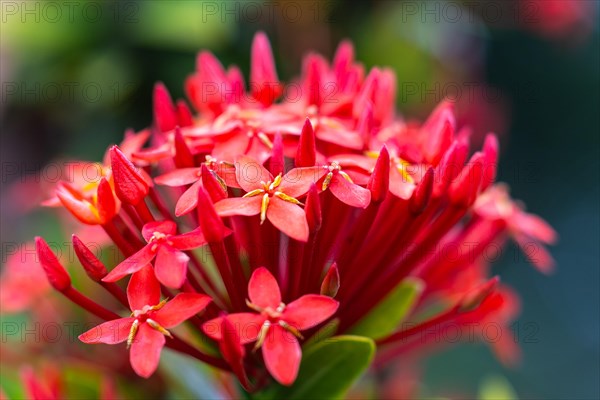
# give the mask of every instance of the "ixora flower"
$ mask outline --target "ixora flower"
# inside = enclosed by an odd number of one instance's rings
[[[87,275],[114,299],[93,300],[75,288],[68,272],[44,240],[36,238],[37,255],[53,289],[104,322],[79,337],[84,343],[129,343],[131,364],[136,373],[147,378],[156,370],[163,345],[226,372],[247,391],[268,393],[268,397],[340,398],[368,367],[417,361],[442,343],[423,339],[432,330],[494,322],[508,327],[519,311],[519,296],[490,273],[489,246],[496,253],[507,237],[515,239],[538,269],[549,273],[554,262],[542,245],[554,243],[557,234],[541,218],[525,212],[501,184],[495,184],[499,148],[495,136],[489,133],[481,150],[470,148],[468,127],[457,126],[452,102],[442,101],[424,122],[408,122],[394,113],[396,78],[390,69],[374,68],[369,71],[355,61],[351,43],[342,42],[331,64],[321,56],[309,53],[294,86],[303,90],[293,99],[285,95],[287,86],[279,80],[267,36],[259,32],[253,41],[249,85],[236,67],[226,69],[207,51],[199,53],[195,72],[184,84],[191,104],[198,114],[192,113],[184,100],[173,101],[164,84],[156,84],[153,100],[154,119],[151,127],[137,134],[128,133],[124,142],[107,150],[100,177],[87,185],[79,179],[59,183],[48,204],[62,205],[81,222],[102,227],[122,254],[103,264],[77,235],[73,237],[74,250]],[[507,340],[491,344],[501,361],[512,364],[519,356],[515,344]],[[196,346],[177,337],[170,329],[188,319],[190,339],[211,341],[210,345]],[[124,307],[115,312],[104,306],[116,301]],[[239,396],[228,381],[223,393]],[[128,280],[126,293],[116,281]],[[160,300],[161,292],[172,300]]]
[[[328,319],[338,309],[338,302],[329,297],[321,295],[305,295],[286,305],[281,300],[280,289],[277,282],[271,273],[266,268],[262,267],[255,270],[250,279],[248,286],[248,294],[250,299],[246,305],[256,313],[236,313],[210,320],[203,325],[204,332],[215,340],[223,340],[222,327],[222,321],[225,317],[232,323],[242,344],[256,342],[255,349],[261,348],[267,369],[282,384],[292,384],[296,378],[301,358],[301,349],[297,338],[303,338],[300,332],[309,329]]]
[[[168,329],[176,326],[198,313],[204,310],[211,301],[209,296],[193,293],[180,293],[171,300],[160,300],[160,285],[151,267],[147,265],[133,275],[128,285],[127,292],[128,301],[132,312],[130,317],[117,319],[106,322],[80,335],[79,339],[85,343],[95,344],[99,343],[116,344],[126,341],[130,352],[130,362],[135,372],[142,377],[148,377],[153,374],[158,366],[161,351],[166,341],[165,337],[173,338]]]

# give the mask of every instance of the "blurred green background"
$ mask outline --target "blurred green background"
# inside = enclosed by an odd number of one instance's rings
[[[2,115],[2,242],[29,240],[36,234],[53,232],[42,212],[24,216],[34,198],[16,199],[12,188],[56,158],[100,159],[108,144],[119,142],[126,127],[141,129],[151,122],[151,95],[154,82],[161,79],[176,98],[183,97],[183,80],[195,69],[195,55],[200,48],[211,49],[225,65],[236,63],[248,76],[251,39],[256,30],[265,30],[272,41],[280,77],[287,81],[300,73],[302,55],[313,48],[330,58],[338,42],[347,37],[355,43],[357,56],[366,66],[385,65],[397,71],[399,109],[407,118],[423,118],[445,96],[457,100],[460,121],[474,125],[474,145],[488,130],[499,133],[502,149],[499,179],[508,183],[514,196],[527,202],[528,209],[546,218],[560,234],[560,243],[551,249],[559,268],[550,278],[534,271],[515,248],[508,248],[504,259],[494,267],[504,281],[515,287],[523,298],[523,313],[514,327],[523,351],[523,364],[515,369],[504,369],[483,344],[462,345],[429,359],[423,380],[430,395],[476,394],[479,383],[490,374],[505,375],[521,398],[569,399],[599,398],[600,351],[599,236],[600,104],[598,2],[577,0],[557,14],[548,14],[543,1],[459,1],[431,2],[409,1],[322,2],[310,1],[243,2],[142,1],[108,2],[2,2],[1,49]]]

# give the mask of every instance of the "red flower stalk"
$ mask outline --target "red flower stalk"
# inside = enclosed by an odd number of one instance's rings
[[[127,342],[127,346],[130,350],[130,358],[131,366],[138,375],[147,378],[152,375],[158,366],[161,351],[166,341],[165,337],[173,338],[168,329],[176,326],[205,309],[212,299],[206,295],[191,293],[180,293],[171,300],[160,300],[160,286],[151,267],[147,265],[132,276],[127,289],[128,302],[132,312],[130,317],[111,320],[95,327],[79,336],[80,340],[85,343],[95,344],[99,343],[112,344]]]
[[[401,324],[378,336],[378,366],[396,357],[435,347],[435,343],[414,339],[428,328],[495,320],[508,325],[518,312],[518,297],[491,277],[485,255],[489,246],[500,246],[507,235],[513,238],[541,271],[549,272],[554,262],[542,245],[554,243],[557,235],[550,226],[512,200],[503,186],[495,183],[499,149],[495,135],[488,135],[481,151],[470,152],[467,130],[457,124],[451,101],[443,101],[423,123],[409,122],[394,114],[396,80],[391,70],[375,68],[366,74],[363,66],[355,62],[351,43],[341,43],[330,66],[321,55],[309,54],[297,81],[302,90],[295,100],[279,98],[285,86],[278,78],[269,42],[261,32],[253,42],[249,88],[236,67],[225,68],[206,50],[198,54],[196,72],[186,81],[185,90],[198,115],[192,115],[182,101],[174,104],[162,83],[155,86],[153,128],[128,137],[119,147],[110,147],[99,178],[88,186],[79,181],[61,182],[49,204],[61,203],[85,224],[101,224],[126,259],[117,265],[104,265],[74,236],[75,250],[87,273],[118,298],[120,289],[114,282],[130,275],[127,294],[133,317],[122,318],[72,289],[69,276],[41,238],[37,240],[41,263],[52,285],[77,304],[109,321],[81,336],[85,342],[117,343],[129,340],[134,371],[147,378],[156,368],[161,348],[166,343],[211,365],[232,370],[247,390],[259,390],[270,382],[270,376],[286,386],[295,383],[305,339],[319,340],[315,327],[335,315],[335,334],[353,333],[403,287],[419,280],[413,303],[402,318],[420,323],[408,328]],[[215,359],[176,339],[166,342],[167,330],[201,311],[210,302],[204,290],[214,299],[207,320],[193,319],[194,327],[216,341],[223,359]],[[515,360],[519,352],[506,343],[494,346],[502,360]],[[160,290],[177,295],[169,303],[160,302]],[[431,304],[446,306],[436,315],[430,315]],[[247,347],[250,343],[261,349],[262,359]],[[151,146],[141,149],[152,131]],[[458,248],[459,255],[449,254],[446,248]]]
[[[222,319],[226,318],[230,321],[236,331],[241,343],[249,343],[256,342],[254,349],[261,348],[267,369],[276,380],[285,385],[289,385],[293,383],[297,375],[301,357],[301,350],[297,338],[303,338],[301,332],[317,325],[326,320],[334,314],[338,307],[338,302],[327,296],[317,295],[306,295],[286,305],[282,302],[279,286],[276,280],[266,268],[261,267],[254,271],[248,285],[249,300],[246,305],[256,313],[237,313],[211,320],[202,325],[205,333],[216,340],[224,340]]]

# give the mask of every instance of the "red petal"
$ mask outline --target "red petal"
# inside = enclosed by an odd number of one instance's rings
[[[152,245],[146,245],[140,250],[120,263],[101,280],[105,282],[115,282],[130,274],[135,273],[150,263],[155,256],[155,252],[152,250]]]
[[[180,168],[182,169],[177,169],[164,174],[157,177],[154,180],[156,184],[176,187],[185,185],[193,183],[199,180],[200,174],[200,168]]]
[[[219,176],[216,172],[212,171],[204,164],[202,166],[202,185],[208,194],[210,199],[211,204],[218,201],[228,197],[227,188],[223,188],[222,183],[217,180]]]
[[[130,362],[133,369],[137,375],[146,378],[150,377],[156,370],[159,363],[161,351],[165,343],[165,336],[161,333],[151,327],[146,323],[142,323],[133,341],[130,351]]]
[[[280,89],[271,47],[268,39],[263,32],[257,32],[252,43],[250,81],[250,85],[252,92],[252,96],[265,106],[270,106],[280,93]]]
[[[261,208],[262,196],[252,196],[254,197],[240,198],[230,198],[224,199],[215,204],[215,210],[221,217],[239,215],[250,216],[259,214]]]
[[[261,181],[265,182],[272,181],[273,179],[272,175],[258,162],[251,158],[246,156],[239,156],[236,160],[236,175],[237,181],[241,188],[248,192],[249,192],[255,189],[262,188]]]
[[[86,272],[90,278],[97,282],[107,275],[107,268],[79,238],[75,235],[72,236],[73,247],[77,257],[80,262],[84,268]]]
[[[167,235],[172,235],[176,233],[177,227],[176,223],[172,221],[154,221],[148,223],[143,226],[142,233],[144,238],[148,243],[152,238],[155,232],[161,233]]]
[[[302,355],[300,346],[298,340],[294,335],[278,325],[272,325],[268,335],[262,347],[262,352],[266,367],[275,380],[284,385],[291,385],[295,380],[297,376]]]
[[[177,168],[185,168],[194,167],[195,163],[194,161],[194,157],[189,148],[186,142],[179,126],[175,126],[174,139],[173,145],[175,150],[175,154],[173,158],[174,163]]]
[[[375,167],[368,182],[367,187],[371,192],[372,201],[384,201],[388,191],[390,180],[390,159],[387,147],[384,146],[381,150],[376,162]]]
[[[186,214],[193,210],[197,206],[198,202],[198,198],[197,196],[199,188],[203,185],[201,180],[197,180],[194,184],[189,187],[180,197],[177,202],[175,210],[175,213],[178,217]]]
[[[41,264],[50,284],[58,291],[63,291],[71,287],[71,280],[69,275],[58,259],[43,238],[36,236],[35,241],[37,254]]]
[[[353,207],[365,208],[369,205],[371,198],[371,192],[355,184],[351,183],[339,174],[334,174],[334,175],[329,186],[329,188],[334,195],[336,197],[341,201]]]
[[[391,168],[390,173],[389,192],[398,197],[404,200],[408,200],[412,195],[415,188],[415,184],[409,181],[398,172],[396,168]]]
[[[320,166],[313,167],[295,168],[289,171],[286,175],[282,177],[282,183],[278,189],[289,196],[297,198],[307,193],[311,185],[323,177],[328,171],[327,169]]]
[[[117,208],[113,191],[108,181],[103,177],[101,179],[97,188],[97,201],[96,199],[97,208],[101,224],[105,223],[109,221],[115,216],[117,212]]]
[[[281,303],[281,295],[278,283],[272,274],[264,267],[258,267],[253,273],[248,284],[248,293],[250,301],[254,304],[262,308],[270,307],[275,310]]]
[[[77,198],[73,192],[73,189],[68,187],[66,183],[61,183],[57,186],[56,195],[65,208],[70,212],[80,221],[86,224],[95,225],[100,223],[100,217],[95,211],[93,205],[87,201]]]
[[[309,294],[301,297],[286,306],[281,319],[300,330],[305,330],[315,326],[331,317],[338,309],[339,303],[328,296]]]
[[[171,237],[169,240],[172,244],[173,247],[179,250],[189,250],[197,248],[202,246],[207,243],[207,241],[199,227],[189,232]]]
[[[275,227],[288,236],[296,240],[304,242],[308,241],[309,233],[309,228],[305,213],[303,209],[297,205],[291,203],[274,196],[270,198],[266,216]]]
[[[236,313],[227,315],[227,319],[232,323],[242,344],[246,344],[256,341],[261,328],[266,318],[260,314],[252,313]],[[217,341],[222,340],[222,321],[223,317],[218,317],[204,323],[202,327],[205,334]]]
[[[209,296],[195,293],[178,293],[173,299],[166,303],[164,307],[157,311],[155,315],[155,320],[166,329],[176,326],[205,309],[206,307],[212,300]]]
[[[180,127],[186,127],[191,126],[194,124],[193,120],[193,116],[186,102],[180,99],[176,102],[177,114]]]
[[[232,322],[225,316],[222,320],[221,330],[224,334],[222,339],[219,343],[219,347],[224,359],[227,361],[245,389],[249,391],[252,389],[244,368],[245,347],[241,344],[241,340]]]
[[[178,120],[175,106],[167,89],[162,82],[157,82],[154,87],[153,98],[154,118],[158,129],[162,132],[166,132],[174,129],[177,124],[177,120]]]
[[[548,244],[552,244],[557,241],[558,235],[554,229],[545,221],[537,215],[530,214],[523,212],[516,212],[510,224],[513,224],[525,235],[536,239]]]
[[[433,189],[434,179],[434,170],[431,166],[425,174],[423,178],[418,185],[414,191],[409,204],[409,208],[412,213],[417,214],[421,213],[426,207],[429,201]]]
[[[147,305],[151,306],[160,303],[160,285],[155,276],[153,268],[149,265],[147,265],[139,271],[133,274],[127,287],[127,294],[130,307],[131,310],[140,310]]]
[[[97,326],[85,332],[78,337],[83,343],[94,344],[102,343],[109,344],[115,344],[123,342],[127,340],[131,327],[135,318],[123,318],[119,319],[108,321]]]
[[[218,242],[231,233],[231,230],[226,227],[218,215],[212,202],[204,188],[200,188],[198,192],[198,202],[199,206],[198,219],[201,231],[203,232],[208,242],[214,243]]]
[[[299,139],[295,161],[296,167],[311,167],[315,165],[316,161],[316,140],[313,127],[308,117],[307,117],[303,126]]]
[[[167,287],[170,288],[176,289],[181,287],[186,279],[187,269],[189,258],[186,254],[167,245],[164,245],[159,248],[155,262],[155,271],[157,280]]]
[[[137,169],[125,155],[121,151],[117,146],[113,146],[110,150],[111,165],[114,179],[115,192],[121,201],[135,205],[142,201],[148,193],[149,188],[145,180]]]

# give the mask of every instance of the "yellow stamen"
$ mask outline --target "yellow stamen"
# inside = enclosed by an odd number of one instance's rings
[[[397,170],[401,175],[404,181],[408,183],[414,183],[412,176],[410,176],[407,170],[407,166],[411,165],[406,161],[400,158],[397,159],[396,166]]]
[[[304,339],[304,338],[300,332],[299,333],[298,329],[288,324],[284,321],[280,320],[279,323],[279,325],[289,332],[293,334],[295,336],[300,339]]]
[[[242,196],[242,197],[246,198],[249,197],[253,197],[261,194],[264,193],[264,189],[256,189],[249,192]]]
[[[282,174],[280,173],[275,177],[273,182],[269,185],[269,190],[272,190],[276,188],[281,184],[282,178]]]
[[[159,302],[159,303],[155,305],[150,307],[150,311],[151,310],[155,311],[160,309],[167,303],[168,299],[163,299],[163,300]]]
[[[263,324],[259,333],[256,344],[255,345],[253,351],[255,351],[259,349],[263,344],[266,338],[269,329],[271,324],[268,320],[263,323]]]
[[[137,318],[133,323],[130,329],[130,331],[127,340],[127,349],[129,349],[134,339],[139,327],[139,321]]]
[[[266,193],[263,196],[261,205],[260,216],[260,224],[263,224],[266,218],[266,214],[269,202],[269,195],[270,194]]]
[[[261,313],[263,310],[262,308],[252,303],[247,299],[246,300],[246,305],[251,309],[257,312]]]
[[[287,202],[291,202],[290,203],[303,206],[304,204],[297,200],[296,198],[289,196],[282,192],[276,191],[274,194],[274,195]]]
[[[353,182],[349,175],[345,172],[340,170],[341,171],[338,171],[348,182],[353,183]]]
[[[329,186],[333,176],[333,172],[329,172],[326,176],[323,182],[322,186],[322,190],[325,191]]]
[[[146,322],[147,322],[149,326],[158,331],[164,335],[170,337],[168,338],[173,338],[173,337],[170,332],[163,327],[155,321],[151,319],[147,319]]]
[[[260,131],[257,135],[257,136],[262,143],[271,150],[273,148],[273,144],[265,133],[261,132]]]

